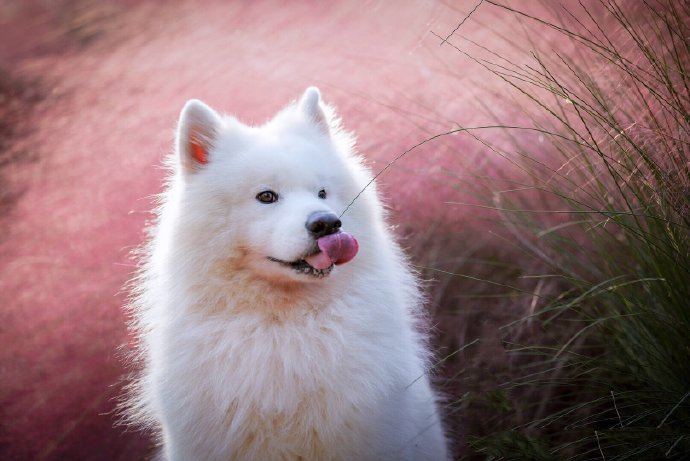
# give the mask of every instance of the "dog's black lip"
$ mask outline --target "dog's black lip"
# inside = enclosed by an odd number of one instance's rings
[[[327,275],[331,272],[334,267],[333,263],[329,268],[323,269],[316,269],[305,261],[305,259],[300,259],[291,262],[268,256],[267,259],[269,260],[294,269],[298,272],[318,277],[323,277]]]

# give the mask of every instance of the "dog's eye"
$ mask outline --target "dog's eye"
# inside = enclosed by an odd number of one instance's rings
[[[318,193],[318,197],[322,199],[326,199],[327,195],[325,189],[321,189]]]
[[[263,191],[257,194],[256,198],[259,202],[267,204],[273,203],[277,201],[278,199],[278,195],[274,191],[268,190],[267,191]]]

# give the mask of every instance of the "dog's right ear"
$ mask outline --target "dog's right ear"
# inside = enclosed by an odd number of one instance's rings
[[[194,172],[209,161],[209,153],[221,127],[222,121],[219,115],[211,108],[199,100],[193,99],[187,102],[181,112],[178,124],[176,141],[178,161],[180,166],[184,172],[189,173]]]

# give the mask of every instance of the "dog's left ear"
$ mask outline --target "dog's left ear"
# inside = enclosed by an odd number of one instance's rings
[[[321,103],[321,96],[318,88],[313,86],[306,89],[299,101],[299,108],[308,118],[314,124],[321,129],[324,134],[330,134],[330,127],[328,118]]]
[[[219,115],[212,109],[201,101],[193,99],[187,102],[181,112],[177,129],[177,152],[179,165],[185,173],[191,173],[197,170],[209,161],[209,153],[221,127],[222,121]]]

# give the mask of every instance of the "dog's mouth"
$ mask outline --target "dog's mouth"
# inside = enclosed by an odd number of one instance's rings
[[[329,274],[333,270],[334,266],[347,263],[357,254],[359,246],[357,240],[351,235],[345,232],[341,231],[318,238],[315,243],[314,247],[311,252],[299,259],[291,262],[271,257],[267,259],[292,268],[298,272],[321,278]]]
[[[318,278],[322,278],[330,274],[334,267],[332,263],[329,267],[318,269],[312,266],[304,259],[300,259],[292,262],[286,261],[276,258],[268,257],[269,260],[280,264],[286,267],[293,268],[296,272],[312,276]]]

